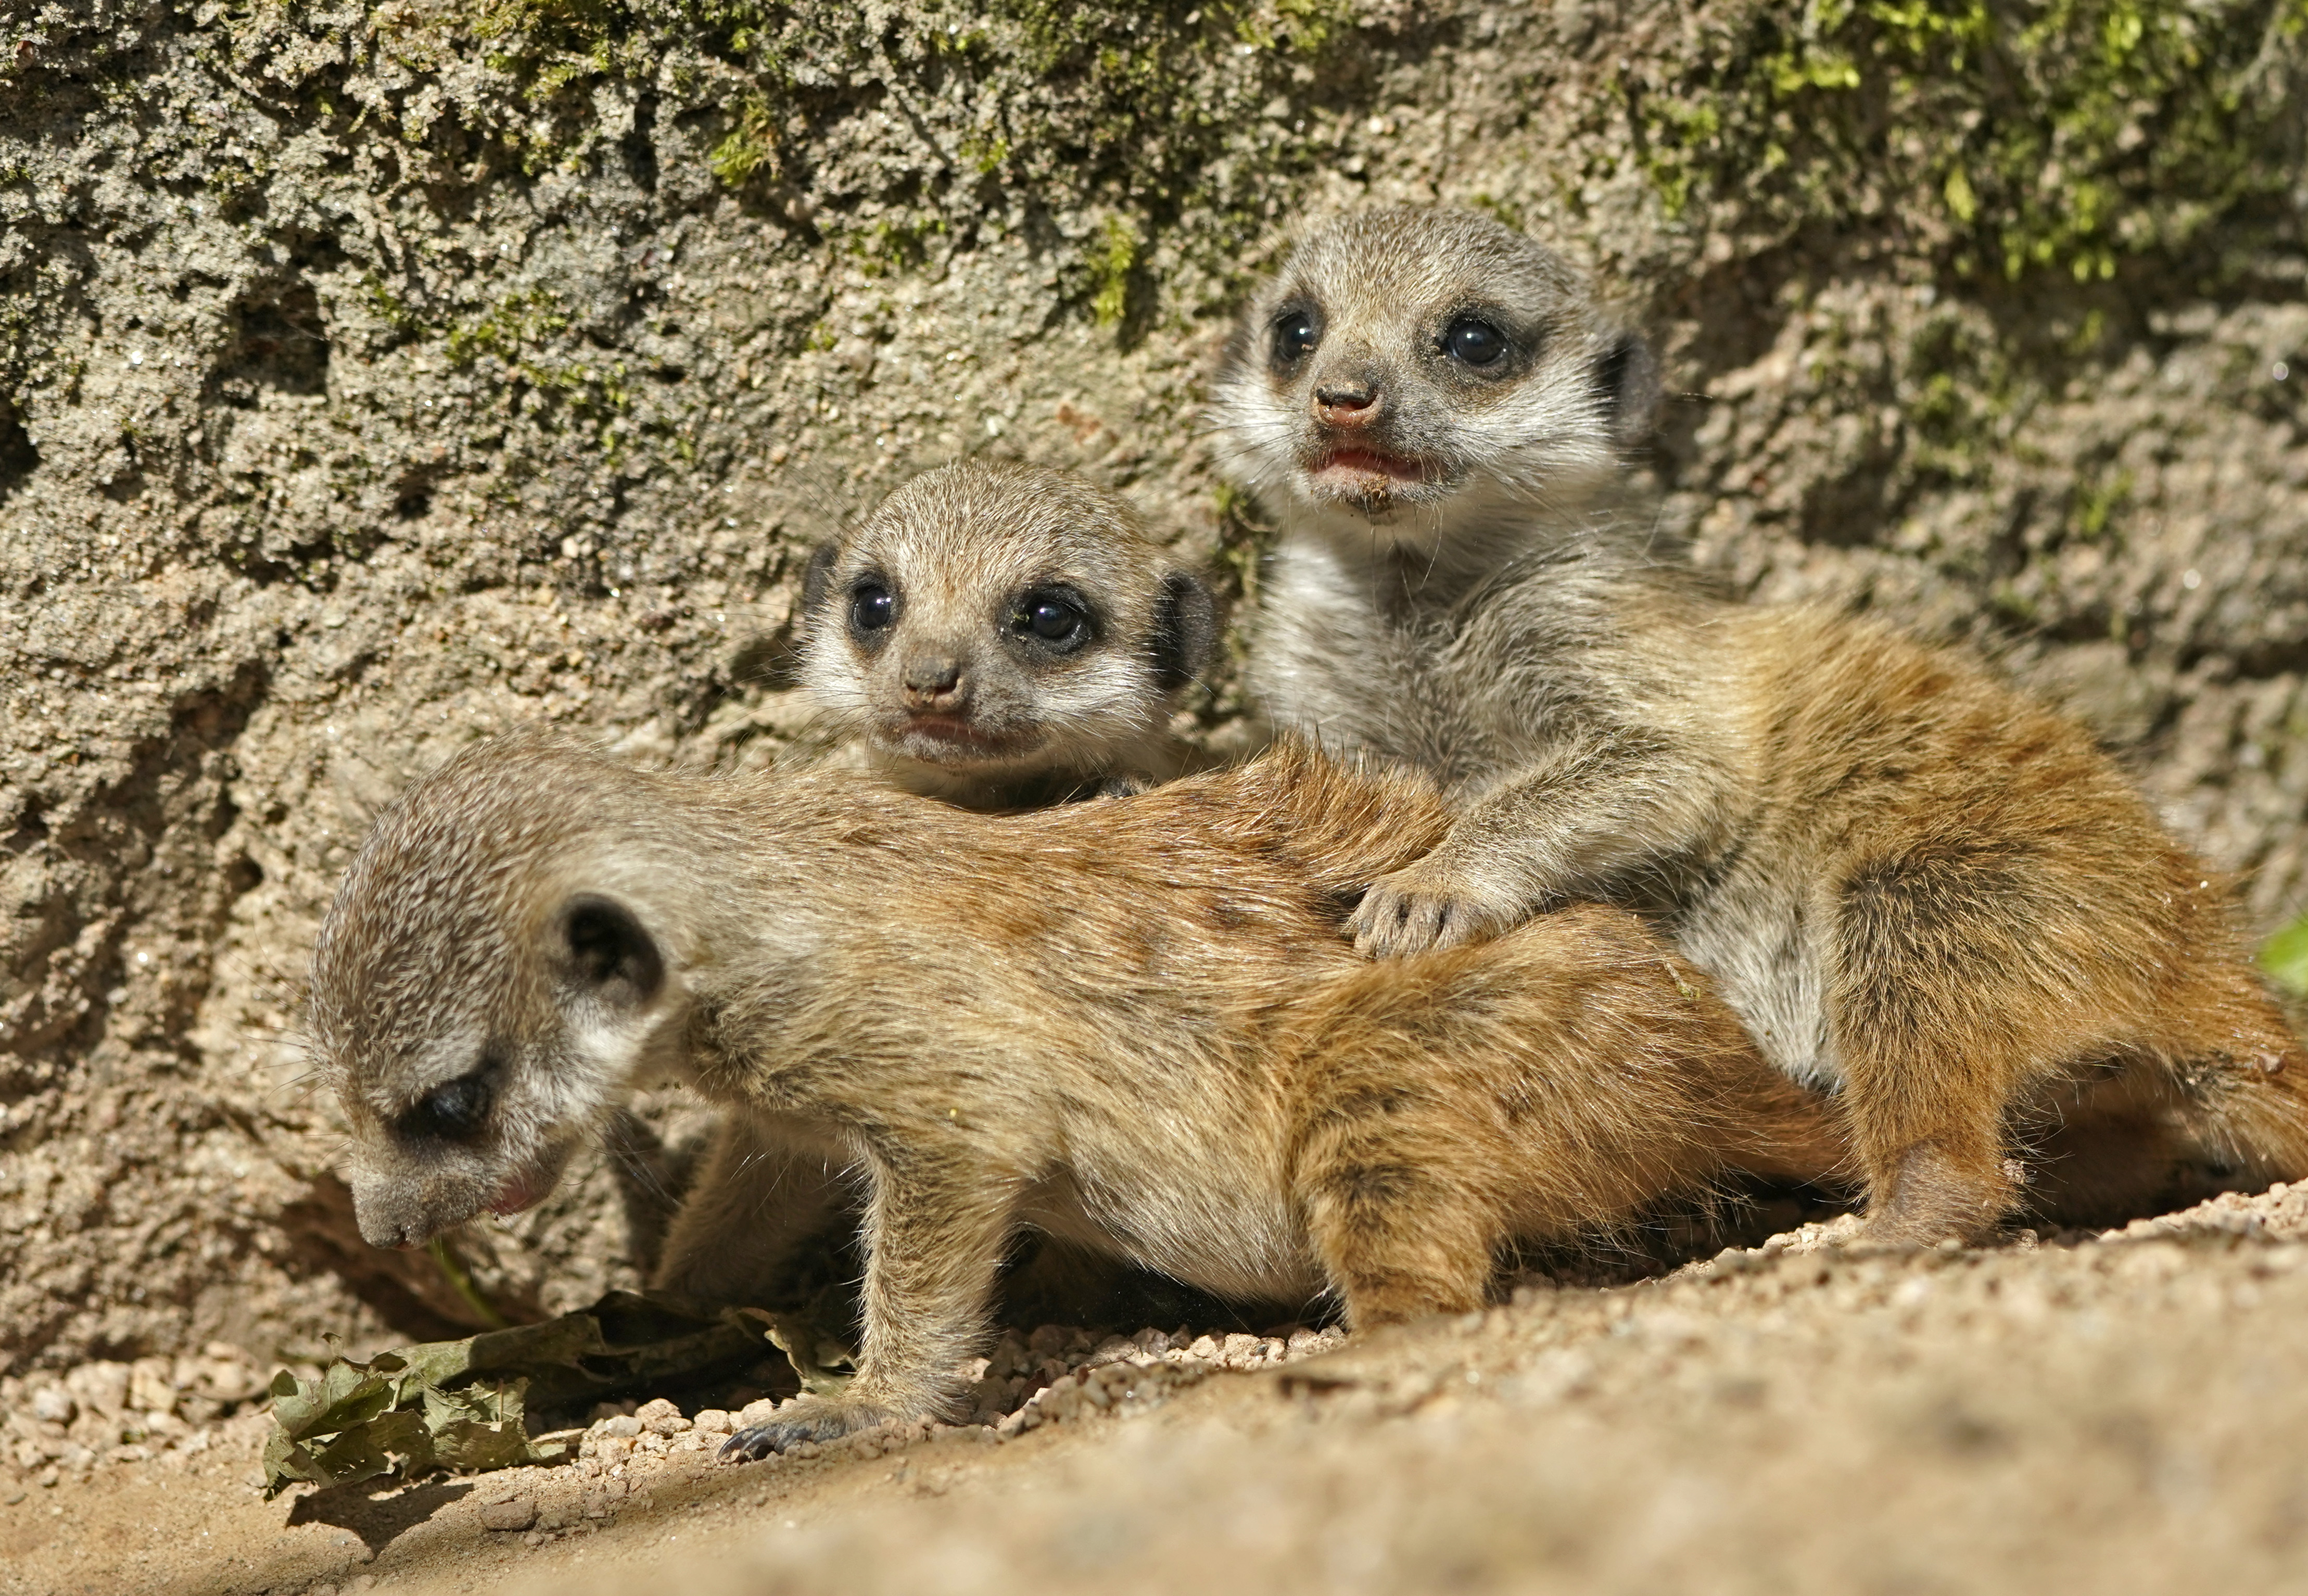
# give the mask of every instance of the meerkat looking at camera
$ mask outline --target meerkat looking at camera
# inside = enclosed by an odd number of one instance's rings
[[[318,1062],[347,1112],[356,1215],[372,1245],[410,1247],[478,1214],[531,1205],[638,1078],[683,1078],[744,1119],[753,1151],[839,1159],[866,1187],[859,1373],[843,1399],[805,1398],[731,1444],[750,1455],[895,1419],[945,1416],[962,1386],[1005,1250],[1024,1226],[1238,1300],[1298,1304],[1335,1292],[1355,1327],[1481,1305],[1509,1243],[1575,1238],[1735,1169],[1802,1178],[1830,1170],[1842,1145],[1822,1102],[1769,1068],[1703,980],[1624,910],[1580,904],[1480,945],[1373,965],[1336,933],[1352,884],[1417,857],[1448,824],[1432,785],[1414,772],[1360,773],[1289,744],[1245,766],[1174,781],[1124,803],[1066,805],[1021,815],[979,815],[837,770],[723,778],[631,769],[548,731],[485,743],[416,783],[380,819],[342,881],[315,945],[309,1020]],[[693,1290],[727,1260],[753,1279],[809,1226],[782,1208],[761,1212],[756,1173],[718,1162],[676,1220],[668,1256]]]
[[[801,681],[838,733],[858,740],[874,768],[909,789],[979,809],[1021,809],[1089,793],[1133,789],[1179,773],[1185,752],[1168,729],[1178,695],[1207,661],[1218,628],[1210,591],[1154,541],[1133,510],[1117,496],[1070,474],[1019,463],[972,459],[933,470],[902,486],[857,527],[820,547],[805,576]]]
[[[849,760],[909,790],[981,811],[1024,810],[1079,798],[1133,792],[1181,773],[1191,753],[1169,730],[1176,703],[1209,659],[1219,625],[1208,586],[1157,543],[1136,512],[1119,496],[1072,474],[1017,462],[973,458],[926,472],[901,486],[858,523],[817,548],[806,570],[801,609],[801,684],[820,712],[815,732],[842,744]],[[724,1124],[707,1159],[709,1199],[754,1217],[722,1227],[725,1241],[711,1258],[670,1260],[660,1282],[693,1294],[740,1296],[775,1282],[775,1269],[746,1261],[790,1252],[789,1229],[826,1223],[829,1208],[848,1187],[828,1150],[763,1145],[742,1116]]]
[[[2079,729],[1999,685],[1967,659],[1821,608],[1751,608],[1714,599],[1625,505],[1623,453],[1649,431],[1651,360],[1557,255],[1481,215],[1399,208],[1352,215],[1312,232],[1253,301],[1231,344],[1212,404],[1224,465],[1281,523],[1253,636],[1250,686],[1278,725],[1425,767],[1445,781],[1456,819],[1436,849],[1376,880],[1351,917],[1359,947],[1387,957],[1492,936],[1551,904],[1592,895],[1648,910],[1718,988],[1779,1069],[1839,1093],[1867,1187],[1870,1238],[1892,1242],[1977,1237],[2019,1210],[2124,1212],[2211,1187],[2308,1174],[2307,1063],[2248,964],[2227,887],[2166,834],[2134,789]]]

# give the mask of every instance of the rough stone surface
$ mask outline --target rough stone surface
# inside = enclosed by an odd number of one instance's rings
[[[1746,591],[1838,595],[1987,647],[2088,718],[2272,926],[2308,891],[2308,512],[2298,37],[2271,4],[2081,4],[2071,39],[1966,34],[1965,9],[1572,0],[1530,8],[1305,0],[1106,8],[1016,0],[772,7],[736,0],[390,0],[366,5],[0,0],[0,1370],[179,1354],[217,1338],[294,1358],[476,1324],[475,1294],[511,1316],[560,1310],[639,1278],[700,1127],[681,1099],[647,1100],[604,1154],[534,1214],[457,1240],[454,1269],[363,1248],[352,1230],[332,1106],[308,1091],[295,1040],[300,966],[336,870],[398,783],[469,738],[532,715],[600,727],[636,756],[719,763],[767,757],[795,729],[783,646],[800,551],[919,467],[982,448],[1081,468],[1134,496],[1158,525],[1243,569],[1258,522],[1211,478],[1196,412],[1228,308],[1300,216],[1381,199],[1482,203],[1588,261],[1658,337],[1671,381],[1658,456],[1663,525]]]

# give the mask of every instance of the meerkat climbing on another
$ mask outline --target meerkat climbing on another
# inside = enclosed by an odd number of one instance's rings
[[[2165,833],[2134,789],[2079,729],[1996,683],[1966,658],[1824,609],[1746,608],[1714,598],[1627,505],[1623,454],[1649,432],[1650,359],[1557,255],[1483,216],[1399,208],[1348,216],[1309,235],[1244,315],[1213,397],[1223,467],[1281,522],[1253,637],[1249,685],[1279,726],[1423,766],[1444,781],[1456,815],[1447,838],[1420,859],[1377,876],[1350,920],[1362,949],[1386,957],[1491,936],[1563,900],[1598,896],[1652,912],[1787,1075],[1839,1091],[1867,1186],[1870,1238],[1894,1242],[1978,1236],[2016,1211],[2120,1213],[2220,1186],[2308,1174],[2308,1064],[2248,965],[2228,888]]]
[[[1448,824],[1430,783],[1412,772],[1360,774],[1290,744],[1244,767],[1179,780],[1131,800],[987,817],[834,770],[720,778],[631,769],[547,731],[480,745],[414,785],[382,816],[346,874],[314,946],[309,1022],[318,1062],[346,1109],[357,1222],[373,1245],[410,1247],[478,1213],[534,1204],[634,1081],[671,1075],[740,1116],[752,1152],[712,1167],[668,1238],[673,1281],[707,1293],[731,1253],[751,1276],[809,1228],[797,1214],[758,1212],[762,1169],[792,1153],[854,1166],[866,1188],[859,1372],[843,1399],[806,1398],[730,1444],[752,1455],[884,1421],[951,1413],[1012,1234],[1028,1226],[1238,1300],[1298,1303],[1335,1292],[1356,1327],[1480,1305],[1509,1242],[1575,1238],[1737,1168],[1801,1178],[1831,1169],[1842,1147],[1820,1101],[1769,1068],[1701,978],[1624,911],[1590,904],[1542,916],[1495,942],[1378,965],[1358,958],[1335,929],[1351,885],[1418,856]]]
[[[971,459],[930,471],[903,485],[857,526],[819,548],[805,580],[802,682],[839,732],[860,739],[874,769],[910,789],[980,809],[1026,808],[1089,792],[1134,789],[1179,773],[1184,752],[1167,729],[1179,694],[1206,662],[1217,633],[1216,609],[1208,587],[1156,544],[1133,510],[1119,497],[1071,474],[1016,463]]]

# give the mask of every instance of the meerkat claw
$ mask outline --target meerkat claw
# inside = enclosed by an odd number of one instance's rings
[[[718,1450],[717,1460],[723,1462],[754,1462],[784,1450],[779,1433],[784,1427],[774,1425],[751,1427],[736,1432]]]
[[[882,1422],[891,1416],[885,1410],[821,1405],[814,1400],[801,1404],[788,1403],[787,1413],[766,1423],[737,1430],[719,1449],[716,1456],[722,1461],[755,1462],[775,1454],[782,1454],[805,1442],[829,1442]]]
[[[1374,884],[1348,922],[1357,952],[1374,960],[1405,957],[1425,952],[1457,946],[1494,934],[1502,926],[1502,918],[1466,895],[1452,892],[1391,884],[1382,881]]]

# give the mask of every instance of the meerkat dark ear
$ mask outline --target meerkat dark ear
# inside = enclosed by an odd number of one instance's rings
[[[818,546],[813,552],[805,571],[803,585],[802,623],[805,629],[819,611],[829,592],[833,565],[838,556],[840,547],[838,539],[828,539]]]
[[[1151,646],[1160,687],[1167,693],[1184,686],[1197,677],[1210,658],[1218,635],[1217,604],[1208,584],[1197,574],[1181,569],[1167,574],[1155,613]]]
[[[1646,341],[1635,332],[1621,332],[1607,341],[1595,365],[1595,381],[1606,406],[1615,443],[1623,449],[1636,449],[1648,443],[1653,431],[1659,393],[1657,363]]]
[[[617,1006],[630,1006],[648,1002],[664,983],[664,960],[656,944],[632,911],[607,896],[587,893],[573,897],[564,910],[561,920],[566,970],[571,984],[583,993]]]

